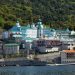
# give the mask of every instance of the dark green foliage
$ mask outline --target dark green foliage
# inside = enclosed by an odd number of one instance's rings
[[[61,28],[59,29],[67,28],[74,29],[75,31],[75,0],[0,0],[0,26],[3,28],[8,29],[15,23],[17,19],[19,19],[21,24],[23,25],[28,23],[32,23],[33,21],[35,22],[39,19],[37,18],[42,18],[44,24],[50,27],[55,28]]]

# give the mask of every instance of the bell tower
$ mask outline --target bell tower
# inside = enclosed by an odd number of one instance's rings
[[[19,21],[17,21],[16,24],[17,27],[21,27]]]
[[[42,38],[43,36],[43,27],[42,20],[40,18],[37,23],[37,38]]]
[[[19,21],[18,22],[17,20],[16,25],[19,31],[21,31],[21,27]]]

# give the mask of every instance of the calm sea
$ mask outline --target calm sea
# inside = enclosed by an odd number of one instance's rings
[[[65,66],[29,66],[15,67],[0,67],[0,75],[75,75],[75,65],[67,65]]]

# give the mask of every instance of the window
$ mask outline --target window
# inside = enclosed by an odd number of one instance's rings
[[[75,58],[75,54],[73,53],[67,53],[67,58]]]

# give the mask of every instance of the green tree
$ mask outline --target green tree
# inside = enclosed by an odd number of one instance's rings
[[[4,21],[5,22],[3,18],[1,16],[0,18],[0,25],[3,29],[4,25]]]

